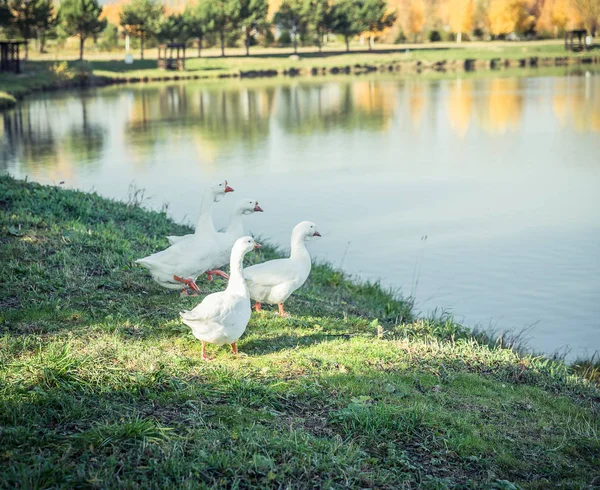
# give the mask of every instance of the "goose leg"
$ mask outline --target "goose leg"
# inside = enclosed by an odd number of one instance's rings
[[[259,302],[255,302],[254,307],[255,311],[260,312],[262,308],[261,307],[261,303]]]
[[[186,279],[184,279],[176,275],[173,276],[173,277],[175,281],[180,282],[184,284],[193,290],[199,293],[199,289],[194,280],[190,278]]]
[[[212,275],[219,276],[225,279],[229,279],[229,277],[227,274],[220,270],[210,270],[205,272],[210,278]]]
[[[279,311],[279,315],[282,317],[289,317],[289,314],[284,311],[284,308],[283,303],[278,303]]]
[[[207,361],[211,361],[212,359],[206,353],[206,342],[202,341],[202,358]]]
[[[237,356],[238,352],[236,342],[233,342],[231,345],[232,350],[233,354],[236,354]]]

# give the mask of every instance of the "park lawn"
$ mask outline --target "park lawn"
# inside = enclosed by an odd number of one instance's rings
[[[307,284],[285,304],[292,317],[282,320],[270,310],[254,314],[238,346],[243,355],[235,358],[228,348],[209,347],[214,362],[201,360],[199,343],[179,320],[178,312],[199,302],[159,288],[133,260],[167,245],[164,235],[186,233],[189,229],[171,222],[164,213],[145,211],[134,202],[118,203],[90,194],[28,183],[0,176],[0,393],[0,488],[175,488],[553,488],[583,488],[597,481],[600,458],[600,389],[575,375],[562,363],[525,355],[477,337],[451,319],[415,319],[409,302],[374,284],[354,282],[326,264],[316,265]],[[245,261],[250,264],[278,254],[267,245]],[[225,284],[199,282],[204,292],[220,290]]]

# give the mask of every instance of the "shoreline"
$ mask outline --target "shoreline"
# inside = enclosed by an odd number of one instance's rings
[[[4,81],[15,82],[7,78],[0,80],[0,111],[10,109],[25,97],[33,93],[78,88],[99,87],[124,84],[189,81],[203,81],[235,79],[285,78],[329,76],[360,76],[370,74],[388,74],[402,77],[432,74],[440,76],[481,72],[496,72],[501,73],[505,70],[521,70],[542,68],[592,66],[600,64],[600,54],[595,53],[590,55],[540,56],[518,57],[474,58],[443,60],[406,60],[398,58],[382,63],[352,63],[323,66],[288,67],[261,69],[212,71],[200,69],[189,71],[142,75],[129,75],[125,73],[112,72],[109,76],[106,71],[95,69],[73,73],[66,79],[54,76],[50,72],[42,73],[40,83],[31,87],[21,87],[11,90]]]

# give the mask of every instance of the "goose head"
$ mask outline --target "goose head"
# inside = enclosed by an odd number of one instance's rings
[[[312,222],[308,221],[303,221],[298,224],[294,229],[292,235],[301,238],[305,240],[309,239],[313,237],[321,237],[321,234],[317,231],[316,224]]]
[[[254,240],[251,236],[245,236],[238,239],[235,243],[232,250],[232,256],[237,254],[242,256],[255,249],[261,248],[261,245]]]
[[[239,214],[247,215],[256,212],[263,212],[263,209],[259,205],[257,200],[251,199],[246,198],[239,201],[237,205],[236,209]]]
[[[232,192],[235,190],[229,186],[226,179],[223,181],[217,181],[212,183],[209,188],[209,192],[213,197],[214,202],[219,202],[223,197],[227,193]]]

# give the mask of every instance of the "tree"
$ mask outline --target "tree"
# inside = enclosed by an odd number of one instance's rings
[[[206,33],[214,29],[214,26],[208,16],[208,13],[206,7],[206,2],[201,2],[193,7],[186,6],[186,8],[183,14],[186,23],[188,36],[192,39],[197,39],[198,47],[198,57],[201,57],[202,44]]]
[[[453,33],[456,33],[456,39],[457,43],[460,43],[462,39],[462,34],[473,30],[475,7],[474,0],[452,0],[452,7],[449,12],[449,17],[448,21]]]
[[[588,30],[592,37],[596,35],[599,27],[600,17],[600,0],[574,0],[575,7],[581,16],[584,27]]]
[[[132,0],[131,3],[124,5],[120,14],[120,23],[128,35],[140,38],[141,59],[144,60],[144,42],[147,37],[155,32],[160,18],[163,12],[163,7],[152,0]]]
[[[225,37],[226,33],[232,33],[238,31],[241,18],[241,6],[239,0],[204,0],[206,4],[205,9],[206,16],[211,19],[211,30],[219,34],[221,49],[221,56],[225,57]]]
[[[4,28],[9,27],[12,23],[13,19],[12,14],[8,6],[7,0],[0,0],[0,28]]]
[[[186,42],[188,38],[188,27],[185,16],[181,14],[172,14],[161,19],[157,26],[156,35],[159,40],[165,42]]]
[[[325,33],[331,28],[332,20],[331,12],[332,8],[329,0],[304,0],[303,11],[303,15],[308,25],[315,31],[319,53],[322,51],[322,40]]]
[[[371,50],[374,43],[374,35],[393,25],[396,19],[396,12],[388,12],[388,6],[386,0],[364,0],[359,14],[366,27],[366,30],[371,33],[369,44],[369,50]],[[413,0],[413,2],[418,1],[422,2],[422,0]],[[423,10],[423,18],[424,16],[424,8]]]
[[[347,52],[350,52],[349,42],[350,38],[359,34],[365,30],[365,26],[360,17],[360,12],[361,6],[358,0],[340,0],[333,4],[331,15],[331,27],[333,32],[344,37]]]
[[[297,53],[297,40],[300,33],[305,31],[306,25],[305,11],[303,7],[302,0],[284,0],[280,6],[274,17],[275,24],[291,32],[293,39],[294,53]]]
[[[58,24],[58,18],[54,12],[54,4],[53,0],[38,0],[37,3],[34,29],[38,42],[39,50],[40,54],[44,52],[45,43],[47,34]]]
[[[13,25],[26,42],[37,36],[40,46],[40,52],[42,52],[45,39],[45,33],[56,24],[56,19],[52,0],[7,0],[6,6],[10,15],[12,27]],[[28,44],[25,45],[25,58],[28,58]]]
[[[552,33],[554,37],[558,37],[559,32],[564,31],[569,20],[568,4],[567,0],[546,0],[541,10],[539,17],[536,22],[536,29],[539,31],[544,31]]]
[[[79,36],[80,44],[80,55],[79,60],[83,59],[84,43],[87,37],[96,36],[104,30],[107,24],[106,19],[99,19],[102,9],[96,0],[62,0],[59,12],[59,18],[66,33],[72,36]]]
[[[264,29],[267,23],[266,19],[268,12],[269,5],[267,0],[241,0],[241,8],[240,15],[245,37],[246,56],[249,55],[250,44],[252,35],[256,32]]]
[[[488,14],[491,34],[495,35],[508,34],[514,32],[523,32],[528,30],[535,20],[528,12],[526,0],[491,0]]]

